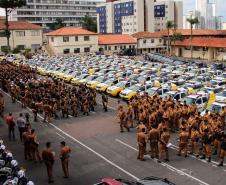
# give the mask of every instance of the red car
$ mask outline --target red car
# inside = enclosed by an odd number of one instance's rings
[[[156,177],[148,177],[146,178],[145,178],[136,182],[129,181],[121,179],[118,179],[104,178],[100,180],[102,181],[93,185],[175,185],[175,184],[171,182],[166,179],[164,179]]]

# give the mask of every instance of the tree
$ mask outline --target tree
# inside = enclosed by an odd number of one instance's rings
[[[193,35],[193,26],[200,23],[199,22],[199,21],[197,17],[195,18],[188,18],[187,21],[188,22],[190,23],[190,29],[191,33],[190,38],[190,46],[191,54],[191,58],[193,58],[193,47],[192,43]]]
[[[184,36],[180,33],[174,32],[176,33],[173,33],[171,40],[172,42],[173,40],[173,51],[174,53],[172,54],[175,54],[175,50],[174,52],[175,48],[175,42],[178,41],[183,41],[184,40]]]
[[[169,56],[169,52],[170,40],[170,31],[171,29],[176,27],[175,23],[173,21],[169,20],[166,22],[167,36],[167,53]]]
[[[87,15],[83,17],[82,17],[80,21],[80,23],[82,26],[82,28],[86,29],[93,32],[97,32],[97,22],[91,17]]]
[[[11,33],[10,34],[9,23],[8,19],[9,15],[13,9],[24,6],[25,4],[26,6],[26,0],[0,0],[0,7],[4,9],[5,9],[5,14],[6,18],[5,23],[6,28],[5,29],[5,34],[7,38],[7,49],[9,53],[10,50],[10,45],[9,41]]]
[[[66,25],[63,21],[62,19],[58,18],[56,18],[56,21],[52,23],[48,23],[47,26],[50,28],[48,29],[55,30],[56,30],[66,26]]]

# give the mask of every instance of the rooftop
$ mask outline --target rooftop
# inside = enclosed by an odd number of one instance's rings
[[[94,35],[98,34],[84,29],[80,27],[64,27],[62,28],[61,28],[52,32],[45,34],[48,36],[67,36],[82,35]]]
[[[192,45],[193,46],[204,47],[221,48],[226,48],[226,38],[220,38],[210,37],[212,38],[204,37],[195,37],[192,39],[192,43],[190,39],[186,39],[182,41],[178,41],[174,44],[177,46],[188,46]]]
[[[142,38],[160,38],[168,35],[168,31],[166,30],[162,30],[164,31],[154,32],[138,32],[133,34],[132,36],[139,39]],[[196,29],[198,30],[193,30],[193,35],[196,36],[226,36],[226,30],[212,30]],[[180,33],[185,36],[190,36],[191,34],[191,30],[189,29],[178,29],[174,32],[179,33]],[[170,30],[169,34],[172,35],[173,35],[174,31],[172,30]]]
[[[25,21],[9,21],[9,29],[12,30],[41,30],[42,28],[42,27]],[[4,30],[5,28],[5,21],[0,19],[0,30]]]
[[[99,45],[106,45],[123,44],[136,44],[136,39],[129,35],[125,34],[102,34],[98,35],[98,41]]]

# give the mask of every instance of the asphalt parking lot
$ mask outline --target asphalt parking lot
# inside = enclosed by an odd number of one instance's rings
[[[57,158],[54,168],[54,172],[55,184],[60,185],[64,184],[67,185],[72,184],[87,185],[91,185],[97,182],[101,178],[107,177],[116,178],[123,178],[131,180],[135,180],[150,176],[155,176],[167,178],[176,184],[191,185],[201,184],[206,185],[224,185],[226,181],[226,167],[218,168],[216,159],[211,163],[193,157],[183,158],[176,155],[177,148],[176,134],[172,134],[172,141],[173,145],[170,150],[170,162],[158,164],[157,161],[150,159],[147,155],[147,161],[143,162],[137,160],[137,146],[136,142],[135,129],[128,133],[121,133],[116,118],[116,100],[111,98],[109,104],[110,110],[105,114],[102,107],[99,103],[95,111],[89,117],[80,115],[78,118],[71,117],[67,119],[56,120],[48,124],[40,122],[36,123],[32,123],[32,127],[36,129],[40,143],[40,150],[43,149],[46,141],[51,141],[53,144],[53,150],[56,151],[56,159],[59,154],[60,147],[59,142],[64,140],[72,147],[72,152],[70,162],[70,179],[63,179],[63,173],[61,169],[60,160]],[[7,142],[7,126],[1,118],[1,136],[5,141],[7,146],[14,154],[21,166],[27,168],[27,176],[31,179],[38,185],[47,184],[46,170],[44,164],[34,164],[23,159],[23,147],[18,140],[15,142]],[[9,97],[5,94],[6,100],[6,107],[5,114],[12,112],[16,117],[21,112],[29,112],[29,109],[21,109],[20,103],[12,104]],[[98,102],[100,103],[98,96]],[[41,120],[41,116],[38,118]]]

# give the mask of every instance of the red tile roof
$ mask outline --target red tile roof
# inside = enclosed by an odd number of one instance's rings
[[[98,35],[98,41],[99,45],[106,45],[123,44],[136,44],[136,39],[129,35],[125,34],[102,34]]]
[[[226,30],[214,30],[200,29],[196,29],[198,30],[193,30],[193,35],[196,36],[214,35],[212,36],[216,35],[226,35]],[[191,35],[191,30],[189,29],[178,29],[177,28],[176,33],[180,33],[185,36],[187,35],[187,36]],[[174,34],[173,33],[173,30],[170,30],[170,35]],[[165,37],[167,34],[167,30],[165,30],[165,35],[164,33]]]
[[[82,35],[96,35],[96,33],[86,30],[80,27],[64,27],[62,28],[61,28],[52,32],[45,34],[48,36],[67,36]]]
[[[226,38],[220,38],[210,37],[212,38],[204,37],[194,37],[192,40],[192,46],[206,47],[219,48],[226,48]],[[174,44],[177,46],[190,46],[191,42],[191,40],[190,39],[186,39],[182,41],[178,41]]]
[[[138,39],[145,38],[159,38],[165,36],[165,38],[168,34],[168,31],[166,30],[162,30],[164,31],[154,32],[139,32],[132,35],[134,37]],[[196,36],[218,36],[222,35],[226,36],[226,30],[203,30],[199,29],[201,30],[193,30],[193,35]],[[178,29],[177,28],[176,33],[180,33],[185,36],[190,36],[191,34],[191,30],[189,29]],[[173,35],[174,31],[172,30],[170,30],[170,35]]]
[[[167,31],[160,31],[158,32],[139,32],[132,34],[132,36],[138,39],[145,38],[160,38],[164,36],[162,35],[167,34],[165,32]]]
[[[12,30],[41,30],[42,28],[42,27],[25,21],[9,21],[9,29]],[[0,20],[0,30],[6,29],[5,28],[5,22],[4,20]]]

